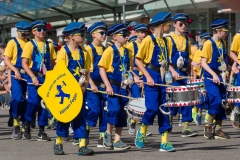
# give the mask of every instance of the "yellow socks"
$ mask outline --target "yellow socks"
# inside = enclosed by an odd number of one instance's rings
[[[87,125],[86,128],[87,132],[88,131],[90,130],[90,126]]]
[[[179,114],[179,118],[181,121],[182,117],[182,114]]]
[[[104,133],[106,132],[100,132],[100,138],[103,138],[104,137]]]
[[[79,148],[84,147],[82,146],[86,146],[86,138],[80,138],[79,141]]]
[[[19,119],[14,118],[14,126],[20,126],[19,121]]]
[[[208,114],[208,124],[207,122],[206,126],[209,126],[213,124],[215,119],[215,116],[217,115],[214,115]]]
[[[199,109],[194,106],[193,111],[193,112],[198,113],[198,111]]]
[[[184,122],[183,125],[183,130],[184,132],[187,128],[188,129],[189,124],[188,126],[189,123],[188,122]]]
[[[222,129],[221,128],[222,124],[222,120],[216,120],[216,130]]]
[[[140,128],[140,133],[144,134],[145,136],[147,131],[148,126],[143,123],[142,124]]]
[[[132,119],[131,120],[132,125],[134,123],[136,123],[136,120]]]
[[[61,136],[57,136],[56,140],[56,144],[62,144],[63,142],[63,140]]]
[[[162,144],[168,142],[168,131],[164,131],[164,132],[161,136],[161,142]]]

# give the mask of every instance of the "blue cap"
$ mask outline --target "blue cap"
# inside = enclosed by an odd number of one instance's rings
[[[133,27],[138,24],[137,22],[133,21],[126,27]]]
[[[202,40],[206,39],[204,40],[206,40],[212,37],[213,35],[210,33],[204,33],[202,34],[198,37]]]
[[[85,26],[86,25],[82,22],[71,22],[71,23],[67,25],[64,29],[62,33],[63,35],[68,36],[72,34],[74,34],[84,32],[86,31]]]
[[[195,42],[193,38],[191,37],[189,37],[191,43],[194,43]]]
[[[32,28],[30,29],[39,28],[45,28],[47,24],[48,23],[44,20],[37,20],[33,22],[32,22],[30,27]]]
[[[23,32],[27,32],[31,31],[31,27],[30,29],[31,24],[29,22],[23,21],[19,21],[21,22],[16,23],[15,27],[16,27],[18,31]]]
[[[203,33],[199,30],[197,30],[196,33],[197,35],[201,35]]]
[[[136,31],[148,31],[148,27],[149,29],[148,25],[144,24],[136,24],[138,25],[134,26],[133,30]]]
[[[187,21],[188,17],[189,18],[188,14],[182,13],[178,13],[176,14],[172,17],[172,21]]]
[[[133,36],[129,38],[128,37],[128,42],[132,42],[136,40],[137,38],[137,36]]]
[[[127,28],[127,24],[123,23],[118,23],[120,24],[115,24],[111,27],[108,29],[108,35],[111,36],[114,34],[124,31],[128,31]]]
[[[108,27],[106,23],[102,22],[95,22],[95,23],[91,25],[88,29],[88,31],[90,34],[96,30],[99,29],[106,29],[106,31]]]
[[[152,26],[156,25],[161,24],[170,20],[171,20],[171,12],[160,12],[156,14],[152,19],[150,23],[150,25],[154,25]]]
[[[230,28],[228,20],[224,19],[219,19],[217,20],[216,20],[210,25],[213,30],[215,29],[226,28]]]

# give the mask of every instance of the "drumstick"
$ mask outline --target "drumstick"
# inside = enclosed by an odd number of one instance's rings
[[[172,85],[160,84],[154,83],[155,86],[160,86],[173,87]],[[143,82],[141,83],[147,84],[147,82]]]
[[[26,79],[20,78],[20,80],[27,81]],[[13,75],[12,75],[11,76],[15,78],[17,77]]]
[[[130,99],[135,100],[137,100],[137,98],[133,98],[129,96],[125,96],[118,94],[114,93],[115,96],[117,96]],[[98,92],[103,94],[107,94],[107,93],[102,91],[98,91]],[[88,88],[86,89],[92,91],[92,89]]]
[[[22,78],[19,79],[27,82],[27,80]],[[26,84],[35,85],[32,83],[28,83]],[[12,77],[16,78],[16,77],[12,75]],[[38,84],[41,85],[43,84]]]
[[[233,85],[222,82],[219,83],[230,86],[234,86]],[[206,79],[212,80],[214,79],[208,78]]]
[[[195,77],[183,76],[178,77],[184,79],[190,78],[188,79],[193,79]]]

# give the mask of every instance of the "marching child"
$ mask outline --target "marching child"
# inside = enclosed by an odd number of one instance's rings
[[[92,35],[93,39],[93,42],[89,45],[86,48],[91,58],[91,70],[89,82],[88,87],[91,88],[91,91],[87,91],[87,103],[86,105],[88,109],[86,118],[88,135],[90,131],[90,127],[95,127],[97,123],[99,116],[99,128],[100,136],[99,138],[97,147],[104,147],[103,144],[103,137],[106,130],[107,129],[106,112],[104,109],[106,101],[106,95],[101,93],[98,93],[98,91],[105,91],[105,85],[102,80],[99,71],[98,64],[101,58],[105,48],[101,43],[105,41],[108,27],[104,22],[96,22],[88,28],[88,32]]]
[[[91,65],[91,60],[89,54],[83,46],[84,40],[86,33],[85,24],[78,22],[72,22],[65,27],[63,31],[64,36],[68,39],[68,43],[64,46],[61,49],[58,53],[56,63],[63,61],[76,80],[79,81],[81,73],[80,74],[80,69],[85,69],[89,70]],[[80,112],[71,122],[73,131],[73,139],[79,139],[78,156],[85,155],[93,155],[94,151],[88,148],[86,142],[87,137],[86,122],[86,116],[85,99],[86,101],[85,94],[86,88],[88,84],[89,74],[86,74],[86,81],[81,86],[83,94],[83,103],[82,108]],[[68,131],[70,123],[64,123],[59,121],[57,124],[56,133],[57,137],[53,147],[55,155],[64,155],[63,146],[63,137],[68,137],[69,132]]]
[[[226,73],[228,63],[227,62],[226,44],[223,40],[227,37],[229,25],[228,20],[223,19],[219,19],[210,24],[213,31],[213,37],[207,40],[204,44],[202,51],[199,55],[202,57],[201,62],[202,67],[205,71],[204,72],[204,82],[206,87],[207,95],[209,99],[209,103],[208,112],[209,115],[208,122],[205,127],[204,132],[204,137],[211,139],[213,138],[218,139],[230,139],[229,135],[222,130],[222,122],[226,117],[225,110],[222,106],[222,100],[226,98],[226,89],[224,85],[220,82],[226,81]],[[216,125],[213,126],[213,121],[216,120]]]
[[[127,126],[126,112],[124,109],[128,102],[128,98],[119,97],[115,96],[114,93],[119,94],[126,96],[129,94],[128,90],[130,74],[129,71],[132,64],[130,60],[130,55],[127,49],[123,47],[126,43],[129,35],[126,24],[119,23],[114,25],[108,29],[108,35],[112,37],[114,44],[106,49],[103,54],[101,59],[99,62],[98,66],[100,70],[100,74],[104,83],[106,86],[106,91],[108,95],[107,104],[107,129],[104,135],[104,146],[108,149],[123,150],[131,148],[130,146],[122,142],[121,138],[123,127]],[[112,131],[114,126],[116,127],[114,140],[112,143]]]
[[[53,44],[49,43],[44,40],[46,35],[47,27],[47,22],[43,20],[37,20],[32,22],[30,27],[35,38],[25,44],[22,55],[22,66],[26,73],[25,77],[28,83],[33,83],[27,85],[28,91],[28,96],[26,112],[25,116],[26,120],[25,122],[24,129],[23,139],[31,139],[30,127],[30,123],[34,120],[36,112],[38,112],[38,127],[39,125],[38,141],[50,141],[51,139],[44,131],[44,127],[48,125],[48,111],[42,108],[40,104],[40,98],[37,92],[39,85],[44,83],[45,75],[47,71],[52,69],[55,63],[56,55]],[[19,74],[18,77],[19,79]]]
[[[138,148],[144,148],[145,143],[146,139],[146,135],[147,129],[149,125],[153,125],[154,118],[158,115],[158,122],[159,128],[158,130],[161,135],[161,142],[159,151],[166,151],[168,152],[175,151],[175,149],[169,141],[168,139],[168,135],[172,128],[169,121],[168,115],[164,115],[159,109],[159,106],[166,102],[165,95],[165,87],[154,86],[155,83],[162,84],[164,80],[169,81],[169,75],[171,80],[171,75],[169,71],[169,60],[167,44],[167,40],[163,36],[164,33],[169,33],[171,26],[171,12],[160,12],[154,16],[150,24],[154,29],[154,34],[151,34],[144,38],[139,48],[137,53],[135,62],[139,69],[143,74],[143,81],[147,82],[144,84],[145,98],[145,105],[147,109],[144,114],[142,120],[142,124],[140,128],[136,133],[135,144]],[[166,111],[165,107],[162,108]]]

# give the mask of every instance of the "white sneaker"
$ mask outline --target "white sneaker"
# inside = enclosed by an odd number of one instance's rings
[[[73,130],[71,126],[69,128],[69,134],[73,134]]]
[[[152,132],[148,131],[146,132],[146,136],[151,136],[152,134]]]
[[[183,126],[182,120],[180,118],[179,122],[179,126]]]
[[[230,118],[231,121],[234,121],[234,116],[235,112],[236,111],[232,110]]]

